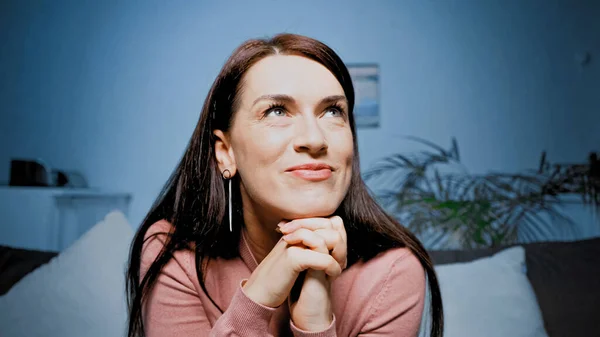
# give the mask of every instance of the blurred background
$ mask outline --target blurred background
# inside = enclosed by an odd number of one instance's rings
[[[298,33],[319,39],[333,48],[347,64],[376,64],[379,124],[358,128],[360,165],[370,187],[389,211],[411,223],[429,248],[491,248],[521,242],[584,240],[600,236],[598,213],[598,165],[594,155],[600,148],[600,1],[491,0],[369,1],[71,1],[0,1],[0,165],[0,202],[3,215],[0,245],[61,252],[113,209],[121,209],[135,230],[182,155],[198,119],[205,95],[227,57],[244,40],[283,32]],[[36,160],[48,173],[45,181],[61,187],[20,187],[11,185],[11,166],[17,180],[31,167],[13,160]],[[493,187],[474,190],[464,186],[452,190],[451,181],[471,182]],[[457,215],[483,209],[488,213],[475,219]],[[418,202],[419,220],[405,201]],[[435,226],[450,216],[449,226]],[[529,227],[527,231],[514,227],[517,222]],[[436,188],[421,186],[441,182]],[[398,185],[383,182],[391,177]],[[495,206],[500,197],[503,209]],[[517,185],[526,180],[530,187]]]
[[[129,217],[132,224],[139,224],[182,154],[197,121],[204,98],[223,63],[235,47],[246,39],[284,32],[301,33],[321,40],[335,49],[346,63],[378,63],[380,68],[380,127],[358,130],[362,170],[368,169],[374,162],[392,153],[412,151],[416,143],[403,140],[401,136],[418,136],[446,147],[455,136],[461,147],[462,162],[473,172],[508,171],[537,168],[542,150],[554,162],[585,162],[589,152],[600,146],[600,55],[600,3],[594,1],[331,1],[312,4],[286,1],[185,2],[187,1],[2,1],[0,9],[1,40],[0,69],[1,130],[0,179],[9,182],[10,158],[40,158],[53,168],[82,172],[91,187],[132,194]]]

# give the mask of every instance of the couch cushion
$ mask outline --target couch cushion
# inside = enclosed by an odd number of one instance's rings
[[[527,276],[534,289],[543,317],[546,331],[550,337],[600,336],[600,238],[568,242],[544,242],[524,244],[526,259]],[[467,251],[429,251],[435,264],[440,265],[451,263],[472,261],[479,258],[489,256],[505,248],[505,247],[482,249]]]
[[[46,263],[59,253],[54,252],[38,251],[4,246],[0,246],[0,295],[4,295],[12,286],[25,276],[40,266]]]
[[[451,337],[503,337],[507,336],[518,337],[547,337],[542,316],[531,285],[524,272],[525,252],[522,247],[512,247],[489,257],[478,259],[470,262],[441,265],[436,266],[444,307],[445,323],[444,336]]]
[[[600,336],[600,238],[575,242],[547,243],[528,244],[526,248],[528,277],[534,289],[541,307],[546,329],[551,337],[574,336]]]
[[[67,249],[51,260],[26,276],[13,286],[8,293],[0,297],[0,334],[4,337],[35,336],[88,337],[121,336],[125,335],[127,312],[126,307],[124,278],[129,246],[133,237],[133,230],[122,213],[115,212],[108,215]]]

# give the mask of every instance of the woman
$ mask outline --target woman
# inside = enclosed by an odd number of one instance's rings
[[[424,305],[426,279],[431,289],[431,336],[441,336],[443,325],[442,304],[436,276],[426,251],[414,236],[385,213],[370,196],[360,174],[353,112],[354,92],[348,71],[341,59],[327,46],[313,39],[293,34],[282,34],[268,40],[249,40],[236,49],[217,77],[205,101],[198,124],[182,159],[138,231],[132,245],[128,272],[129,336],[417,336]]]

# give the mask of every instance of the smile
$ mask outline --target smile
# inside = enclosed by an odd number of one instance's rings
[[[331,177],[333,169],[329,165],[322,163],[311,163],[292,167],[287,169],[286,172],[299,178],[310,181],[314,181],[316,182],[325,180]]]
[[[291,174],[299,178],[300,178],[311,181],[322,181],[327,179],[332,176],[332,171],[329,169],[322,169],[318,170],[299,170],[287,171]]]

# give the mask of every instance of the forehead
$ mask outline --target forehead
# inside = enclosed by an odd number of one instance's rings
[[[301,56],[291,55],[273,55],[265,58],[259,61],[248,70],[244,77],[242,99],[252,99],[259,96],[269,94],[282,94],[289,95],[299,100],[317,100],[325,96],[336,95],[344,95],[343,88],[332,73],[320,63]]]

